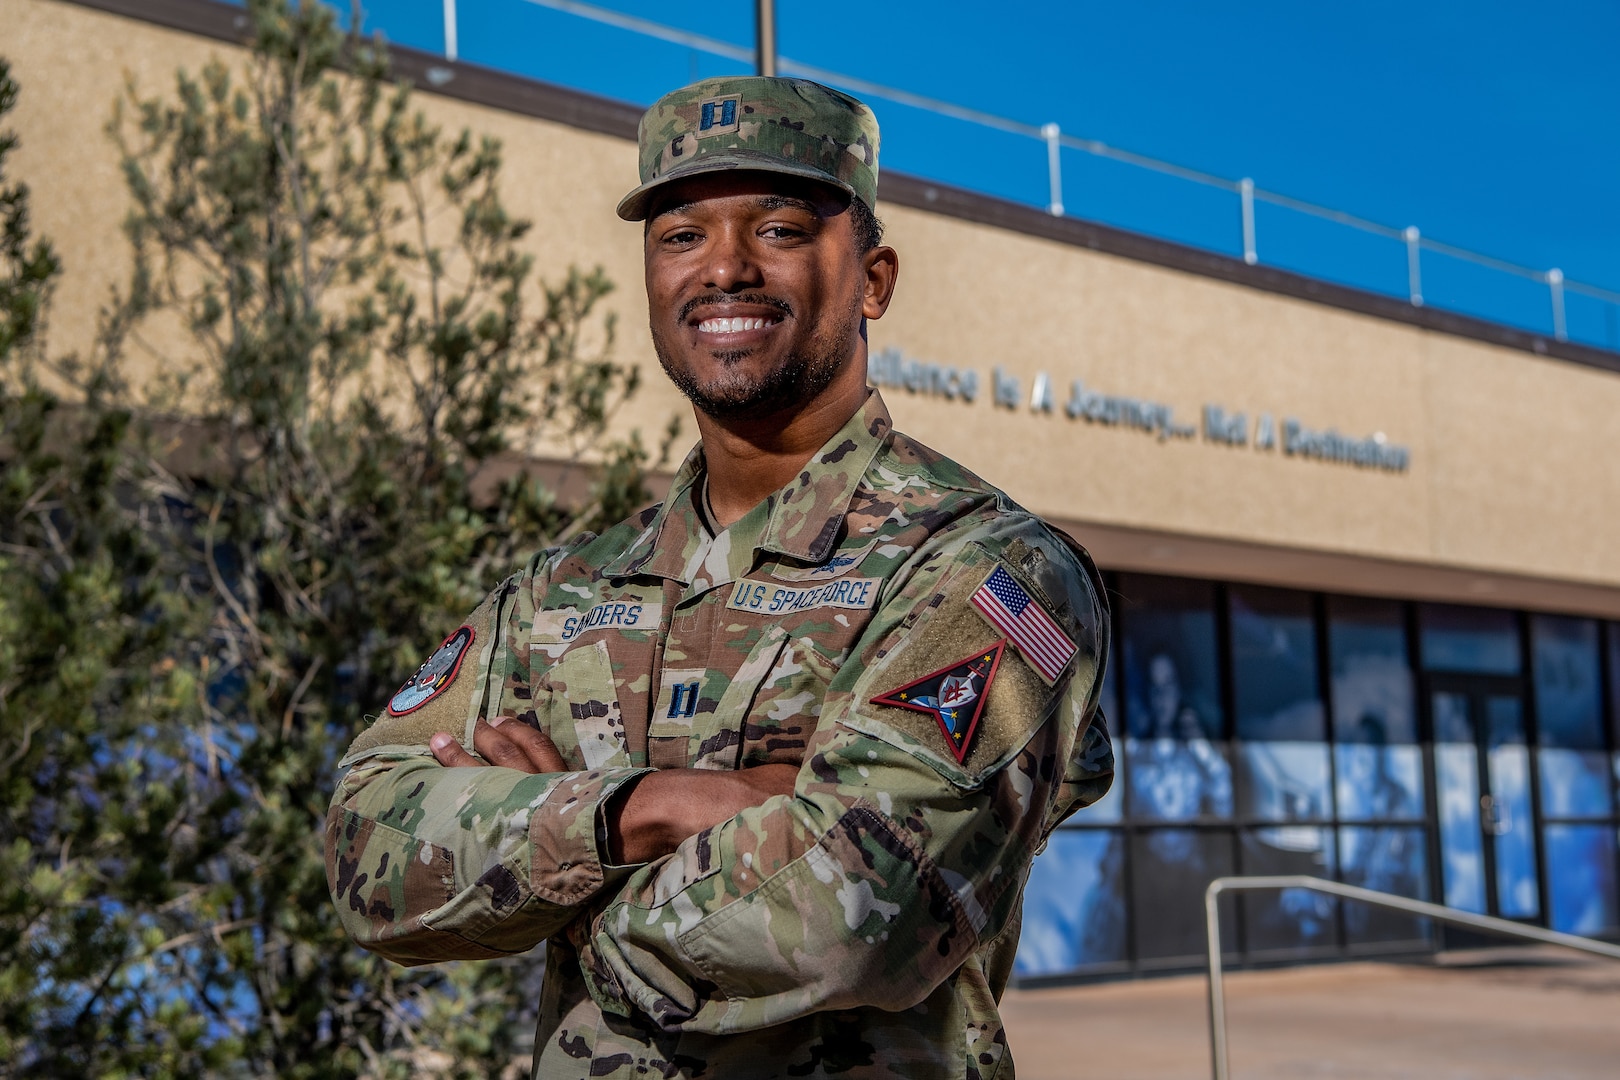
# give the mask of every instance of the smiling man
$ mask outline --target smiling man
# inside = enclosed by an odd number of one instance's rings
[[[540,1077],[1010,1077],[1013,1071],[997,1009],[1016,947],[1022,889],[1032,860],[1057,822],[1105,792],[1113,772],[1109,741],[1095,710],[1108,625],[1101,587],[1084,551],[966,470],[893,430],[881,397],[866,385],[866,323],[885,314],[900,266],[875,217],[878,125],[864,104],[821,85],[789,79],[722,78],[670,93],[641,120],[640,185],[619,204],[620,217],[642,222],[651,336],[664,370],[693,403],[701,437],[663,502],[610,530],[537,555],[452,633],[348,751],[325,839],[333,898],[349,932],[364,946],[404,964],[516,954],[550,941],[534,1068]]]

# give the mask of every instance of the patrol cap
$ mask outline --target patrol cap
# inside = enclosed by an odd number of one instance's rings
[[[857,99],[809,80],[751,76],[710,78],[664,95],[642,116],[638,129],[640,185],[623,198],[616,209],[621,219],[645,220],[655,191],[661,185],[683,177],[722,170],[753,170],[793,175],[827,183],[874,208],[878,173],[879,129],[874,113]]]

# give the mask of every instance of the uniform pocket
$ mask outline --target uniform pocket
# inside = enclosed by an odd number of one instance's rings
[[[545,718],[544,730],[553,740],[567,762],[589,769],[631,766],[611,660],[604,641],[598,640],[572,647],[550,668],[540,681],[541,692],[550,695],[547,703],[536,702],[537,713]]]

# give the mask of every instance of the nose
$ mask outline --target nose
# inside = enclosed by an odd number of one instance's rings
[[[707,258],[705,266],[706,285],[719,291],[728,293],[759,287],[763,282],[760,263],[745,231],[737,228],[726,228],[712,233],[706,252]]]

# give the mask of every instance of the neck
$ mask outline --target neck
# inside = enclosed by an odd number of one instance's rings
[[[814,454],[861,408],[867,397],[864,363],[849,365],[859,378],[841,378],[805,406],[769,417],[719,421],[701,412],[696,413],[709,479],[709,500],[717,528],[729,527],[760,502],[795,478]]]

